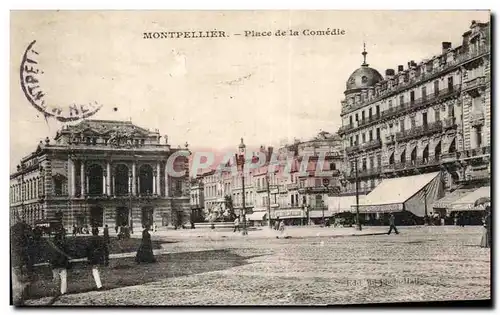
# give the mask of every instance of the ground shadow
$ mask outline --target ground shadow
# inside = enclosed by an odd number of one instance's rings
[[[213,250],[164,254],[156,256],[157,263],[136,265],[134,257],[111,260],[110,266],[101,268],[101,278],[105,290],[127,286],[138,285],[171,278],[227,269],[238,266],[249,264],[248,260],[263,255],[254,255],[250,257],[240,256],[228,250]],[[95,285],[90,268],[85,261],[74,264],[68,272],[68,294],[82,293],[95,290]],[[41,266],[35,270],[34,281],[29,294],[30,299],[34,299],[51,296],[56,296],[59,290],[58,282],[52,280],[52,270],[47,266]]]

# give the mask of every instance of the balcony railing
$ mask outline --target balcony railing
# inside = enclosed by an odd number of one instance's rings
[[[476,113],[471,113],[470,117],[470,121],[472,126],[476,126],[483,125],[484,123],[485,117],[483,112],[474,112]]]
[[[289,183],[291,184],[287,184],[287,186],[286,186],[288,190],[293,190],[298,189],[298,183]]]
[[[381,167],[373,167],[375,168],[362,169],[358,170],[358,175],[357,173],[358,178],[368,177],[373,176],[379,175],[381,173],[382,169]],[[357,176],[356,175],[355,171],[350,171],[346,176],[347,179],[353,179]]]
[[[404,170],[409,170],[417,168],[433,166],[440,164],[442,161],[440,157],[438,156],[439,157],[420,158],[403,162],[399,162],[387,165],[384,165],[382,169],[384,173],[385,172],[392,172]]]
[[[425,70],[420,72],[420,75],[409,79],[406,82],[397,84],[397,86],[383,90],[377,95],[371,96],[365,101],[354,104],[347,108],[345,100],[341,101],[342,106],[342,110],[341,114],[346,114],[367,105],[374,103],[391,95],[396,94],[403,90],[407,89],[421,82],[426,81],[438,76],[443,72],[458,66],[459,65],[475,58],[490,51],[490,47],[486,45],[479,47],[478,50],[462,53],[456,56],[453,60],[441,63],[439,67],[432,67],[429,71]]]
[[[471,89],[476,88],[485,84],[486,82],[485,76],[481,76],[464,82],[463,81],[462,90],[467,90]]]
[[[450,118],[446,118],[443,122],[443,128],[446,129],[452,129],[457,128],[456,117],[448,117]]]
[[[376,139],[371,141],[363,143],[359,145],[356,145],[346,148],[346,153],[349,154],[354,153],[359,151],[363,151],[375,149],[380,148],[382,145],[382,143],[380,139]]]
[[[429,124],[412,128],[412,129],[397,133],[396,134],[396,141],[400,142],[420,137],[427,135],[429,135],[440,132],[443,130],[442,122],[441,121],[437,121]]]

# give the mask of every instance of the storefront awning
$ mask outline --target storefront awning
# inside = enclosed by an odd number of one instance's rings
[[[325,211],[319,210],[313,210],[309,211],[309,218],[322,218],[324,214],[324,216],[325,218],[330,217],[333,215],[332,211],[328,210],[323,210]]]
[[[276,210],[273,215],[272,218],[286,219],[293,218],[306,218],[305,213],[303,209],[290,209],[288,210]]]
[[[491,197],[491,186],[484,186],[473,191],[467,194],[463,197],[459,199],[451,204],[450,211],[464,211],[475,210],[479,211],[484,210],[484,207],[473,207],[476,200],[482,197]]]
[[[476,189],[474,189],[459,188],[442,198],[435,202],[432,206],[432,208],[439,209],[445,209],[450,207],[452,203],[460,199],[466,195],[474,191]]]
[[[246,219],[250,221],[260,221],[264,220],[267,214],[267,212],[261,211],[257,212],[253,212],[252,214],[248,214]]]
[[[356,204],[356,196],[335,196],[331,197],[328,197],[328,210],[332,212],[332,213],[336,213],[351,212],[352,210],[351,206],[352,206]],[[359,199],[360,204],[365,196],[365,195],[361,195],[360,194]]]
[[[384,180],[360,202],[359,209],[360,213],[380,213],[399,212],[404,210],[409,211],[418,216],[423,217],[425,213],[425,204],[429,207],[438,199],[444,195],[443,185],[440,172],[434,172],[425,174],[387,179]],[[354,205],[350,207],[355,211],[357,207]]]

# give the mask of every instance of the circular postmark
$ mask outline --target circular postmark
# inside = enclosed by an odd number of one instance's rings
[[[38,60],[39,52],[34,49],[36,41],[35,39],[28,46],[23,56],[20,68],[20,77],[21,87],[26,97],[33,107],[43,114],[46,117],[52,117],[59,121],[63,122],[74,121],[90,117],[96,113],[101,109],[102,105],[96,102],[97,101],[77,104],[75,103],[64,106],[49,104],[46,101],[46,92],[44,92],[41,86],[40,77],[45,72],[40,68]]]

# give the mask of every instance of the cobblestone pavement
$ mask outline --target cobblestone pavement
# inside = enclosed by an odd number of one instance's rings
[[[483,227],[430,227],[410,228],[400,227],[401,235],[371,235],[359,237],[335,237],[311,235],[300,239],[276,239],[240,238],[208,240],[202,237],[165,245],[165,249],[170,253],[178,252],[226,249],[237,255],[248,257],[247,263],[224,269],[177,277],[169,277],[145,284],[102,291],[66,295],[56,301],[55,305],[253,305],[270,304],[274,305],[335,304],[454,300],[461,299],[490,299],[490,251],[479,247]],[[46,304],[46,298],[30,302],[34,304]]]

